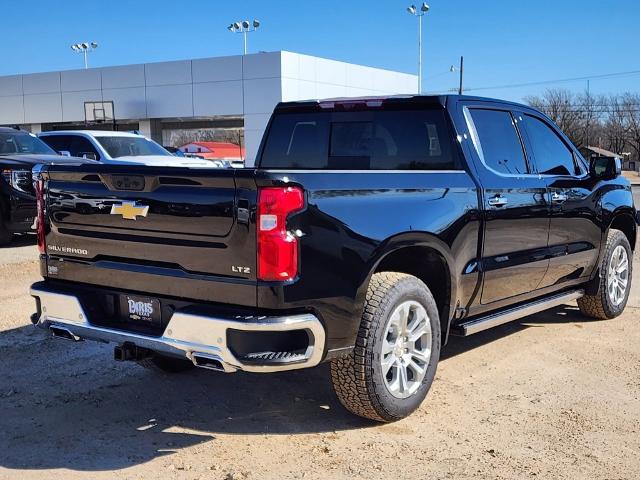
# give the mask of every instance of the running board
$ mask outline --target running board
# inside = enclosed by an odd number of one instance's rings
[[[468,336],[493,327],[497,326],[540,312],[572,301],[584,296],[584,290],[575,290],[537,300],[520,306],[486,316],[470,320],[454,327],[451,332],[455,335]]]

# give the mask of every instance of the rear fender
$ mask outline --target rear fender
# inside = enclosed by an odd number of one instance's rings
[[[361,285],[357,294],[357,305],[364,307],[367,291],[371,278],[376,271],[383,260],[393,253],[405,248],[414,247],[419,247],[430,248],[439,254],[443,259],[448,269],[450,281],[450,300],[447,318],[440,319],[443,326],[442,338],[446,340],[451,320],[454,316],[457,305],[458,282],[454,272],[451,267],[455,264],[450,248],[441,240],[436,236],[432,234],[424,232],[405,232],[389,238],[382,242],[376,249],[367,263],[366,275],[362,280]]]

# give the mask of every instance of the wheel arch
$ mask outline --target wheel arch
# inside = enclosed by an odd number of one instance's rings
[[[437,305],[440,317],[442,341],[443,345],[447,341],[451,320],[455,313],[458,284],[452,267],[454,261],[449,247],[435,235],[421,232],[407,232],[387,239],[378,248],[369,263],[368,274],[362,286],[358,296],[364,299],[372,274],[384,271],[393,271],[409,274],[417,277],[425,283],[433,295]]]
[[[636,213],[631,209],[623,208],[619,208],[612,214],[607,231],[607,235],[609,230],[614,229],[622,231],[627,238],[631,247],[632,251],[635,251],[637,234],[637,224]]]

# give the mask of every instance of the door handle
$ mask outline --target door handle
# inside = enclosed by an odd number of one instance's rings
[[[565,194],[554,192],[551,197],[551,200],[553,203],[560,204],[564,202],[568,199],[568,196]]]
[[[488,200],[488,204],[493,207],[500,207],[504,206],[508,204],[508,199],[505,197],[500,195],[496,195]]]

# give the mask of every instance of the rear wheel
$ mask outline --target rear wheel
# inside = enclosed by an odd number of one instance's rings
[[[434,378],[439,357],[441,340],[439,315],[435,301],[427,286],[416,277],[402,273],[382,272],[373,275],[366,296],[366,303],[354,351],[348,356],[334,360],[331,365],[331,376],[334,389],[341,403],[354,414],[377,421],[387,422],[402,419],[417,409],[424,399]]]
[[[600,268],[600,285],[597,295],[586,295],[578,300],[578,306],[583,314],[597,319],[611,319],[616,317],[624,311],[630,291],[632,275],[632,252],[626,235],[619,230],[611,229],[608,234],[605,250]]]
[[[145,368],[156,371],[168,373],[180,373],[195,368],[192,362],[185,360],[159,354],[155,354],[151,357],[140,361],[138,363]]]

